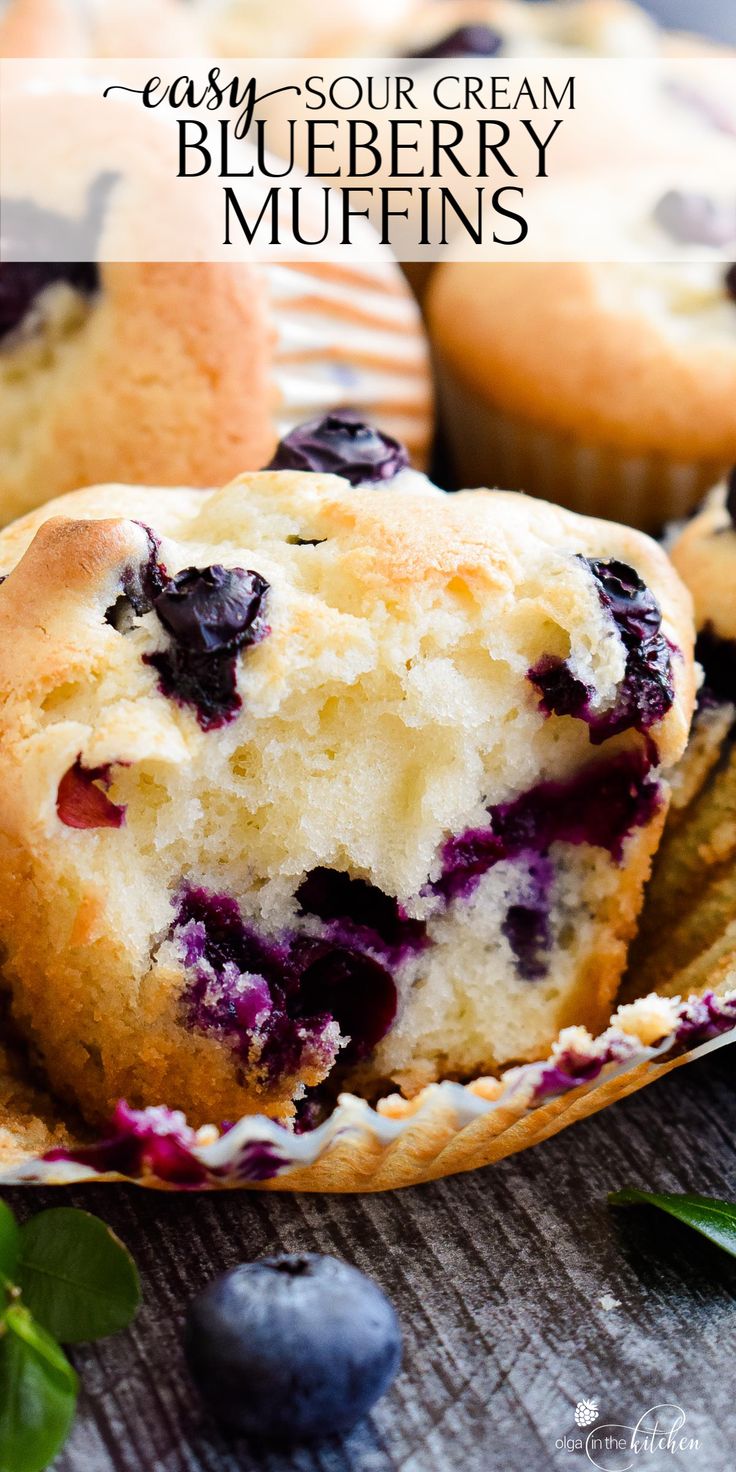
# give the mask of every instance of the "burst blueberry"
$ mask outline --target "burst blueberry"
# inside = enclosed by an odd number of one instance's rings
[[[568,661],[555,657],[545,657],[529,670],[528,677],[540,694],[540,707],[546,715],[570,716],[587,721],[592,744],[601,744],[612,736],[631,729],[643,734],[663,719],[672,705],[674,697],[670,648],[661,630],[661,610],[651,591],[632,568],[616,560],[605,561],[579,557],[595,580],[600,602],[615,624],[626,651],[625,670],[612,707],[599,713],[592,709],[594,689],[573,674]]]
[[[409,462],[408,452],[399,442],[361,419],[355,412],[346,409],[336,411],[298,426],[281,440],[267,469],[307,471],[329,473],[341,476],[353,486],[383,482],[394,478]]]
[[[288,1440],[330,1436],[350,1429],[388,1388],[401,1365],[401,1331],[392,1305],[376,1284],[349,1264],[315,1254],[271,1256],[234,1268],[211,1283],[189,1306],[184,1343],[189,1368],[198,1390],[216,1418],[231,1429],[246,1434]]]
[[[234,718],[243,703],[237,689],[237,655],[246,647],[256,644],[268,633],[263,610],[269,585],[258,573],[237,568],[231,570],[217,564],[203,569],[187,568],[170,580],[153,600],[154,611],[170,638],[167,649],[143,657],[158,671],[162,693],[184,704],[193,706],[202,730],[212,730]]]
[[[273,1081],[319,1061],[326,1070],[334,1063],[338,1048],[331,1025],[336,1022],[344,1042],[342,1057],[353,1061],[367,1057],[392,1025],[397,1009],[396,989],[389,966],[372,951],[396,964],[408,949],[424,943],[424,931],[389,945],[366,924],[352,925],[349,917],[330,916],[323,921],[321,934],[294,933],[268,940],[244,923],[237,903],[231,896],[213,894],[201,888],[187,888],[179,895],[174,933],[185,967],[193,974],[185,994],[186,1015],[191,1025],[226,1039],[248,1060],[257,1031],[259,1069]],[[315,899],[326,891],[325,871],[320,871],[312,889]],[[300,890],[304,910],[310,893],[309,876]]]

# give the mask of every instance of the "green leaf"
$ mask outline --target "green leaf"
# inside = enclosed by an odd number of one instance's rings
[[[21,1305],[13,1305],[5,1316],[0,1344],[0,1472],[39,1472],[51,1462],[66,1440],[75,1413],[78,1378],[61,1350]]]
[[[731,1255],[736,1257],[736,1205],[722,1200],[690,1194],[649,1193],[635,1188],[626,1188],[608,1195],[609,1205],[633,1205],[642,1204],[657,1207],[694,1229]]]
[[[125,1328],[134,1316],[140,1300],[140,1286],[136,1266],[124,1245],[99,1218],[78,1209],[61,1207],[39,1213],[22,1227],[17,1279],[26,1305],[41,1325],[62,1342],[69,1343],[100,1338]]]
[[[0,1276],[11,1281],[15,1272],[19,1253],[20,1241],[20,1231],[14,1215],[8,1206],[0,1200]]]

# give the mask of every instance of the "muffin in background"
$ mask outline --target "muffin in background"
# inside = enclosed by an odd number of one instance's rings
[[[426,312],[443,394],[444,421],[457,483],[493,482],[511,485],[590,514],[606,515],[653,532],[690,511],[736,456],[736,274],[721,256],[736,245],[736,152],[724,144],[710,152],[707,179],[700,158],[665,166],[554,180],[530,216],[546,261],[443,263],[433,277]],[[568,256],[587,247],[593,257],[610,248],[610,258],[575,261]]]
[[[258,1112],[289,1119],[308,1089],[326,1082],[373,1095],[391,1082],[411,1095],[435,1079],[487,1073],[510,1061],[544,1056],[562,1026],[604,1027],[667,808],[666,772],[683,752],[695,686],[689,599],[660,548],[629,529],[585,519],[518,495],[480,491],[447,496],[407,469],[398,445],[326,424],[279,446],[274,466],[315,465],[243,476],[220,492],[111,485],[74,493],[16,523],[0,534],[0,677],[4,690],[0,747],[0,920],[13,1013],[60,1095],[75,1098],[91,1121],[108,1117],[117,1100],[182,1108],[195,1124]],[[322,474],[321,457],[346,478]]]
[[[697,631],[696,654],[704,673],[691,740],[673,779],[673,800],[661,848],[655,863],[640,930],[631,956],[631,986],[652,986],[669,995],[729,983],[736,969],[736,616],[736,471],[711,492],[696,516],[670,536],[671,558],[693,598]]]
[[[398,268],[388,259],[382,264],[351,267],[335,265],[143,264],[103,263],[100,267],[0,265],[0,438],[5,450],[0,468],[0,520],[5,521],[64,491],[109,478],[207,486],[268,462],[277,440],[297,423],[332,408],[351,406],[406,444],[416,465],[425,465],[432,434],[432,393],[426,346],[417,308]]]

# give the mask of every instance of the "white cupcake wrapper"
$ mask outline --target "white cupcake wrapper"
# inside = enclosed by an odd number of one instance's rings
[[[230,1189],[239,1187],[325,1191],[370,1191],[413,1184],[485,1165],[536,1142],[657,1078],[664,1072],[736,1040],[736,989],[716,997],[712,992],[686,1001],[650,996],[619,1010],[602,1036],[594,1040],[581,1028],[565,1029],[546,1060],[509,1069],[497,1080],[480,1080],[466,1086],[446,1081],[426,1088],[415,1102],[389,1101],[380,1113],[355,1096],[343,1094],[329,1119],[313,1131],[298,1135],[261,1116],[247,1116],[222,1135],[209,1126],[194,1132],[180,1114],[161,1107],[134,1113],[123,1108],[116,1137],[101,1146],[72,1146],[76,1159],[25,1155],[0,1170],[0,1185],[65,1185],[94,1181],[130,1181],[152,1189]]]
[[[689,515],[702,498],[703,493],[720,479],[725,466],[715,460],[692,462],[670,460],[659,454],[627,454],[611,446],[586,443],[569,434],[544,429],[531,422],[500,412],[460,383],[445,366],[440,371],[446,431],[455,479],[462,485],[488,485],[527,491],[581,513],[622,522],[657,533],[668,521]]]

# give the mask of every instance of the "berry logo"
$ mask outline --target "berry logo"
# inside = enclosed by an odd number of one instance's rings
[[[585,1428],[592,1425],[598,1418],[599,1413],[596,1399],[585,1399],[578,1402],[575,1408],[574,1415],[574,1419],[575,1423],[578,1427]]]

